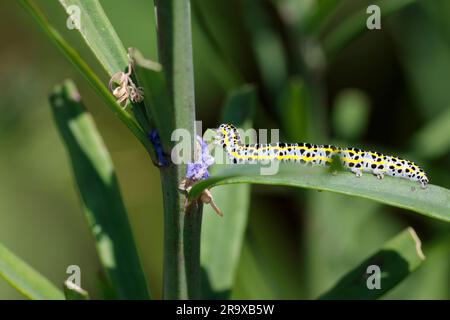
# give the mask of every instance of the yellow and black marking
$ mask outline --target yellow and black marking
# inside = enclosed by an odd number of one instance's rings
[[[287,143],[257,144],[242,144],[240,136],[237,128],[229,124],[221,124],[217,130],[216,142],[220,144],[224,149],[233,163],[255,163],[259,161],[267,161],[275,160],[327,166],[332,164],[334,158],[340,159],[342,166],[348,169],[359,177],[364,172],[369,172],[381,179],[386,175],[403,178],[420,182],[422,188],[426,188],[428,183],[428,179],[424,171],[418,166],[412,162],[397,157],[384,155],[377,152],[366,151],[354,148],[341,148],[329,145],[316,145],[308,143]]]

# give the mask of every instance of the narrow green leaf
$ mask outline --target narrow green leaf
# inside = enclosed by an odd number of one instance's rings
[[[212,191],[213,198],[216,204],[222,211],[224,215],[221,219],[210,206],[205,206],[203,215],[201,247],[202,285],[202,297],[208,299],[223,299],[229,297],[235,278],[236,271],[239,260],[248,218],[248,213],[250,198],[250,185],[243,184],[235,186],[221,186]],[[222,120],[226,123],[232,123],[244,128],[251,127],[256,101],[256,92],[253,86],[246,85],[230,93],[225,104]]]
[[[130,130],[149,152],[153,148],[146,134],[139,126],[130,114],[125,111],[116,101],[116,100],[99,78],[87,64],[74,48],[70,46],[53,26],[49,22],[45,15],[33,1],[29,0],[20,0],[20,4],[30,13],[39,25],[51,40],[64,54],[68,59],[86,79],[93,88],[103,99],[111,110]]]
[[[421,245],[420,240],[415,232],[411,227],[404,231],[389,241],[376,253],[370,257],[346,275],[332,288],[320,297],[320,299],[375,299],[379,298],[398,284],[407,277],[421,265],[425,258],[421,250]],[[379,267],[380,275],[380,288],[368,289],[368,283],[373,284],[371,276],[374,276],[374,271],[369,271],[368,266],[375,266]]]
[[[100,63],[107,72],[110,77],[119,72],[124,71],[128,68],[129,61],[126,50],[98,0],[87,1],[77,0],[59,0],[60,4],[64,7],[70,18],[79,18],[79,28],[77,28],[81,35]],[[152,128],[151,122],[146,111],[143,103],[136,103],[129,101],[132,112],[141,128],[148,134]],[[158,160],[153,150],[148,149],[150,156],[155,164]],[[150,93],[152,88],[146,88],[144,95]]]
[[[122,43],[106,15],[99,1],[95,0],[83,1],[85,0],[58,0],[66,10],[69,15],[74,12],[69,9],[74,8],[79,8],[80,25],[79,32],[107,72],[111,75],[119,71],[123,71],[128,64],[126,52]]]
[[[423,250],[426,254],[426,260],[408,279],[397,286],[382,298],[389,300],[450,300],[449,276],[450,264],[450,233],[448,228],[443,232],[440,236],[436,229],[433,229],[433,238],[424,243]]]
[[[112,162],[102,139],[97,130],[93,120],[82,104],[80,96],[74,84],[70,81],[66,81],[62,86],[56,87],[50,98],[54,118],[68,152],[72,164],[74,175],[79,191],[84,211],[96,241],[97,250],[101,261],[119,298],[138,299],[148,299],[149,295],[143,270],[141,265],[124,204],[122,198]]]
[[[363,6],[351,16],[346,18],[328,34],[327,34],[323,40],[324,51],[329,58],[333,58],[347,45],[355,38],[369,29],[367,29],[366,21],[369,16],[366,12],[367,7]],[[380,6],[381,16],[384,19],[396,12],[417,1],[415,0],[380,0],[376,1],[373,1],[372,5],[376,5]]]
[[[64,283],[64,294],[67,300],[89,300],[90,298],[88,292],[75,284],[72,282],[68,280],[67,279]]]
[[[421,189],[418,183],[399,178],[387,177],[381,182],[370,174],[366,174],[359,178],[348,172],[341,172],[335,175],[321,172],[320,168],[307,168],[293,164],[280,164],[280,172],[273,176],[260,175],[260,167],[253,165],[237,165],[227,168],[211,178],[199,182],[193,186],[189,194],[190,198],[198,197],[203,189],[219,185],[242,183],[281,185],[335,192],[369,199],[390,205],[410,210],[438,220],[450,221],[450,190],[430,184],[427,189]]]
[[[129,63],[126,50],[98,0],[87,1],[77,0],[58,0],[71,18],[79,18],[79,26],[78,30],[83,38],[98,60],[107,72],[109,76],[113,76],[116,72],[125,71]],[[141,128],[147,133],[151,132],[152,127],[143,103],[138,103],[130,102],[130,108]],[[157,158],[153,152],[150,152],[153,162],[157,163]],[[150,93],[153,88],[146,88],[144,95]]]
[[[64,299],[64,294],[46,278],[35,270],[20,258],[18,257],[1,244],[0,245],[0,276],[4,278],[9,283],[20,292],[29,299],[44,300],[52,299],[53,300],[60,300]]]

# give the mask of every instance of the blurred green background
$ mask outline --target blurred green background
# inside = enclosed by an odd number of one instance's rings
[[[216,1],[194,0],[193,29],[197,119],[203,121],[203,128],[216,127],[227,91],[245,82],[255,83],[261,99],[254,123],[255,128],[280,128],[283,140],[351,145],[409,157],[425,167],[432,183],[450,188],[450,1],[445,0],[416,1],[382,21],[382,30],[366,31],[330,58],[321,54],[316,43],[327,43],[327,36],[368,1],[343,1],[315,32],[292,33],[288,27],[296,30],[305,15],[333,1],[293,0],[266,1],[238,0]],[[142,148],[124,126],[119,123],[87,84],[15,1],[2,1],[0,5],[2,46],[0,52],[1,87],[0,114],[0,241],[55,283],[60,284],[66,277],[67,265],[78,264],[82,271],[82,285],[94,297],[99,297],[99,265],[93,241],[79,203],[67,156],[52,119],[47,97],[54,85],[67,78],[74,79],[105,140],[113,160],[153,296],[160,298],[162,294],[162,207],[159,174]],[[384,242],[409,225],[414,227],[423,241],[427,259],[422,267],[386,296],[386,298],[417,299],[450,299],[450,230],[447,225],[394,208],[364,200],[327,193],[266,186],[253,186],[249,222],[232,298],[315,298]],[[156,60],[157,54],[153,2],[148,0],[109,0],[101,2],[124,45],[139,48],[146,56]],[[76,32],[65,29],[66,17],[62,8],[51,1],[38,1],[56,26],[87,59],[106,83],[108,79]],[[14,299],[22,296],[0,279],[0,299]],[[285,101],[302,101],[304,92],[302,83],[305,78],[314,97],[306,97],[309,103],[291,106]],[[306,73],[296,54],[299,47],[310,69]],[[212,46],[204,32],[205,23],[220,48]],[[300,124],[294,120],[298,113],[309,121]],[[224,56],[230,65],[223,65]]]

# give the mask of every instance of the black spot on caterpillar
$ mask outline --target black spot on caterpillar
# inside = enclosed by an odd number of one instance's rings
[[[384,155],[377,152],[367,151],[354,148],[342,148],[329,145],[316,145],[308,143],[287,143],[255,144],[243,145],[237,128],[230,124],[221,124],[217,130],[216,142],[221,145],[233,163],[254,163],[260,160],[279,160],[302,163],[300,164],[330,165],[336,157],[340,160],[343,167],[348,169],[359,177],[364,172],[368,172],[374,174],[377,178],[382,179],[385,175],[398,177],[420,182],[422,188],[426,188],[429,181],[424,171],[418,166],[410,161],[393,156]]]

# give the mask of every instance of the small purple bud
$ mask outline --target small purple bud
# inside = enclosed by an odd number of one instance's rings
[[[206,179],[210,176],[208,171],[208,167],[214,163],[214,158],[210,154],[208,149],[208,145],[201,137],[197,135],[197,140],[198,144],[201,148],[200,156],[199,156],[197,161],[193,163],[189,163],[187,166],[186,178],[195,181]]]
[[[165,156],[162,146],[161,142],[160,137],[156,129],[154,129],[149,133],[148,137],[152,143],[155,149],[155,151],[157,155],[159,163],[162,166],[167,166],[168,162]]]

